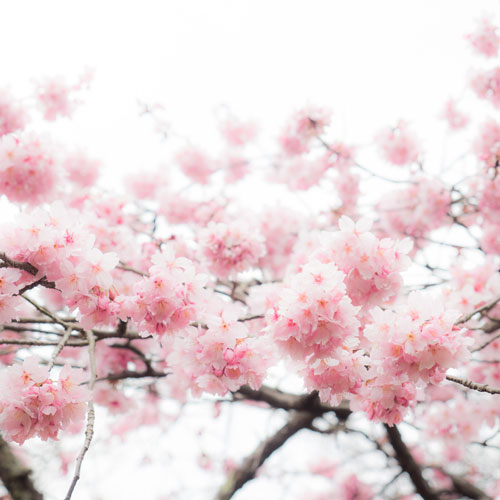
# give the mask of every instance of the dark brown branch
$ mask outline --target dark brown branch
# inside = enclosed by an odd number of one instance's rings
[[[395,452],[395,456],[400,466],[409,476],[414,486],[417,493],[425,500],[439,500],[439,495],[431,487],[422,475],[422,470],[415,460],[405,444],[397,427],[384,424],[389,440]]]
[[[115,381],[119,380],[135,378],[135,379],[142,378],[149,378],[147,377],[156,378],[161,378],[166,377],[170,373],[158,372],[152,369],[149,369],[141,372],[137,372],[126,370],[122,372],[118,373],[110,374],[106,376],[96,379],[96,382],[103,381]]]
[[[225,483],[220,489],[214,500],[228,500],[232,498],[236,491],[240,489],[244,484],[254,478],[258,469],[271,454],[279,448],[292,436],[300,430],[311,425],[315,415],[305,411],[293,413],[287,423],[273,435],[261,443],[254,452],[243,461],[242,465],[230,474]]]
[[[18,295],[20,295],[31,289],[32,289],[40,285],[46,288],[55,289],[55,283],[47,280],[46,276],[43,276],[42,278],[26,285],[22,288],[19,290]]]
[[[31,471],[23,464],[19,460],[13,453],[7,442],[0,436],[0,478],[6,488],[9,492],[13,500],[43,500],[43,496],[37,491],[30,477]]]
[[[488,495],[482,490],[468,481],[462,476],[459,476],[451,474],[442,469],[441,469],[451,480],[453,484],[454,489],[461,495],[471,499],[478,500],[493,500],[493,498]]]
[[[316,392],[304,395],[296,395],[283,392],[263,385],[259,390],[254,390],[247,386],[243,386],[233,395],[237,399],[246,399],[265,402],[274,408],[289,410],[308,411],[318,416],[328,412],[334,412],[339,420],[346,420],[351,413],[347,403],[343,403],[335,408],[321,402]]]
[[[30,263],[26,262],[20,262],[9,258],[4,252],[0,252],[0,260],[4,262],[0,262],[0,268],[14,268],[18,269],[23,270],[34,276],[38,273],[38,269]]]

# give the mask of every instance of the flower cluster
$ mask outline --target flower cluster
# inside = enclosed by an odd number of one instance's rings
[[[0,269],[0,322],[9,322],[13,319],[17,319],[19,310],[21,306],[21,298],[15,295],[19,292],[19,284],[15,284],[21,282],[21,272],[15,269]]]
[[[417,385],[436,384],[444,379],[447,369],[459,366],[470,359],[470,352],[468,348],[474,341],[466,335],[465,330],[454,325],[460,314],[456,311],[446,309],[441,298],[419,292],[414,292],[409,295],[406,303],[398,306],[393,310],[383,310],[377,307],[371,311],[372,321],[366,325],[363,332],[364,338],[370,342],[370,371],[364,386],[360,391],[358,404],[373,418],[393,424],[401,420],[405,408],[415,403]]]
[[[196,305],[203,293],[203,287],[207,278],[202,274],[196,274],[194,266],[190,260],[182,257],[176,257],[172,247],[168,247],[160,254],[155,254],[151,259],[153,264],[149,269],[149,276],[135,283],[133,287],[134,295],[126,296],[119,296],[115,299],[120,305],[119,315],[123,320],[132,319],[138,326],[139,332],[151,333],[160,335],[184,328],[192,321],[196,319]]]
[[[0,90],[0,137],[4,135],[24,129],[27,121],[27,115],[23,107],[17,104],[12,96],[6,90]]]
[[[476,31],[466,36],[466,37],[470,42],[475,51],[487,57],[493,57],[497,56],[500,45],[500,38],[497,27],[486,17],[479,21]]]
[[[22,365],[12,365],[0,371],[0,429],[4,432],[5,438],[21,444],[27,439],[38,435],[42,440],[57,439],[60,430],[67,430],[71,424],[79,425],[83,422],[86,410],[86,403],[90,397],[90,392],[85,386],[79,385],[87,379],[83,372],[66,366],[61,370],[57,381],[50,379],[48,368],[40,365],[37,357],[26,358]]]
[[[345,274],[337,268],[334,263],[322,263],[316,260],[312,260],[305,265],[299,273],[291,277],[286,286],[281,292],[281,299],[277,305],[267,313],[269,325],[268,330],[277,344],[294,358],[303,359],[311,355],[327,355],[345,343],[351,344],[350,339],[357,336],[360,324],[356,316],[359,309],[352,305],[351,301],[346,292],[346,287],[344,283]]]
[[[74,153],[67,155],[62,162],[62,166],[67,173],[69,180],[80,187],[89,187],[95,184],[99,174],[100,162],[89,157],[82,152],[74,152]]]
[[[168,366],[174,370],[175,384],[191,389],[194,395],[198,396],[205,392],[223,395],[229,390],[233,392],[246,383],[256,390],[260,387],[270,364],[274,357],[272,345],[263,337],[251,337],[246,323],[238,321],[240,309],[221,302],[217,311],[211,311],[203,319],[206,328],[189,327],[182,331],[182,335],[175,338],[172,350],[167,359]]]
[[[282,148],[287,154],[291,155],[300,154],[309,151],[310,143],[313,138],[322,135],[325,129],[330,123],[331,113],[324,108],[314,107],[310,107],[299,111],[291,117],[284,131],[279,140]]]
[[[473,77],[471,84],[472,88],[480,98],[487,100],[496,108],[500,108],[500,67],[497,67],[490,70],[486,70],[484,73],[480,73]]]
[[[379,146],[382,155],[384,159],[393,164],[398,166],[402,166],[417,162],[420,152],[419,146],[416,138],[409,128],[407,123],[403,121],[399,121],[395,127],[390,127],[380,132],[375,139]]]
[[[239,223],[220,223],[210,222],[207,227],[199,232],[198,240],[202,257],[208,268],[217,278],[226,278],[233,276],[237,273],[248,269],[257,264],[259,260],[265,254],[265,249],[263,237],[258,232],[253,232]]]
[[[118,263],[118,256],[113,253],[104,253],[94,246],[95,238],[83,223],[74,223],[78,219],[82,220],[81,214],[66,208],[60,203],[55,203],[47,210],[38,208],[18,219],[17,224],[3,226],[4,248],[9,257],[20,262],[27,262],[38,268],[39,278],[45,276],[47,280],[55,283],[65,302],[71,308],[78,309],[82,327],[90,328],[102,322],[106,323],[117,318],[118,306],[113,300],[112,286],[113,282],[112,271]]]
[[[70,84],[65,82],[63,78],[57,77],[47,78],[37,84],[36,95],[37,103],[43,115],[45,120],[50,121],[56,120],[59,116],[66,117],[71,117],[78,103],[75,94],[83,88],[88,86],[92,77],[92,72],[88,71],[81,76],[77,82]]]
[[[15,137],[11,134],[0,137],[0,194],[4,194],[13,202],[25,202],[31,204],[38,204],[49,199],[54,196],[60,176],[56,160],[47,145],[34,136],[25,134],[20,137]]]
[[[429,232],[442,226],[446,223],[451,200],[449,192],[440,180],[431,178],[421,177],[408,187],[387,193],[377,206],[380,215],[382,228],[390,235],[408,235],[416,238],[426,236]]]
[[[320,247],[313,253],[313,257],[323,262],[332,262],[346,274],[345,281],[347,292],[354,305],[363,307],[365,311],[371,307],[392,301],[397,295],[402,284],[401,272],[409,267],[410,261],[407,255],[413,246],[410,239],[395,241],[389,238],[379,239],[370,231],[372,223],[368,218],[361,219],[356,223],[347,216],[343,216],[338,220],[339,231],[320,233]]]
[[[193,181],[202,184],[206,184],[210,176],[215,170],[213,163],[205,154],[198,150],[193,148],[180,151],[177,155],[176,159],[183,173]]]
[[[456,102],[452,99],[449,99],[446,103],[445,107],[443,111],[442,116],[447,122],[451,130],[455,130],[454,131],[462,129],[468,124],[469,118],[457,108]]]
[[[473,148],[478,160],[484,164],[486,168],[492,167],[497,164],[500,153],[500,125],[494,120],[490,119],[482,124],[479,133],[474,142]]]
[[[220,123],[220,132],[230,147],[243,147],[254,139],[257,134],[257,126],[252,122],[242,122],[233,117],[228,117]]]

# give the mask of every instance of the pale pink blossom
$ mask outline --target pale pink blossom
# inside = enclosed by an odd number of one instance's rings
[[[241,147],[252,141],[257,134],[257,128],[256,124],[250,121],[244,122],[232,117],[228,117],[220,123],[219,127],[221,133],[228,144],[234,147]]]
[[[44,201],[48,201],[55,194],[60,176],[55,158],[49,147],[39,139],[32,135],[25,135],[18,137],[7,135],[0,138],[0,193],[6,195],[12,202],[26,202],[30,204],[38,204]]]
[[[265,249],[263,237],[257,232],[239,223],[230,223],[230,224],[210,222],[206,228],[200,231],[198,238],[201,253],[208,268],[219,278],[225,278],[233,276],[237,273],[248,269],[257,264],[259,259],[264,255]]]
[[[199,150],[194,148],[188,148],[179,152],[175,158],[183,173],[193,181],[202,184],[207,184],[211,175],[215,170],[215,166],[212,160],[205,154]]]
[[[68,179],[80,187],[89,187],[94,185],[98,177],[100,168],[100,162],[89,157],[81,151],[75,152],[66,156],[62,163],[63,168],[65,169],[68,175]]]
[[[495,121],[491,119],[483,123],[479,131],[479,134],[476,138],[473,145],[473,149],[479,160],[484,164],[486,168],[495,166],[497,164],[500,153],[500,125]]]
[[[28,120],[28,117],[25,110],[7,90],[0,90],[0,137],[4,135],[19,131],[24,129]]]
[[[325,129],[330,124],[331,114],[328,110],[318,107],[307,107],[294,114],[289,120],[284,131],[281,135],[279,140],[282,148],[287,154],[292,155],[300,154],[309,151],[311,141],[314,137],[318,137],[322,135]]]
[[[497,26],[492,23],[488,18],[484,17],[478,22],[476,31],[467,35],[466,38],[468,39],[475,51],[487,57],[493,57],[497,56],[500,43],[500,38]]]
[[[468,124],[469,120],[468,116],[463,113],[457,109],[457,105],[455,100],[449,99],[446,103],[444,109],[442,113],[442,118],[446,120],[450,129],[456,131],[464,128]]]
[[[500,108],[500,66],[481,73],[476,74],[471,81],[472,88],[480,98],[487,100],[496,108]]]
[[[0,428],[4,433],[6,439],[22,444],[25,440],[37,435],[43,440],[52,439],[58,439],[59,431],[68,429],[72,424],[84,422],[86,410],[86,403],[90,396],[90,391],[81,383],[88,377],[80,371],[66,366],[61,370],[58,381],[52,380],[49,376],[48,369],[39,365],[39,358],[32,357],[26,359],[22,365],[12,365],[2,371],[0,375]]]
[[[395,127],[384,129],[377,135],[375,139],[385,160],[395,165],[402,166],[411,164],[417,162],[420,154],[420,148],[417,139],[409,127],[407,123],[403,121],[399,121]]]

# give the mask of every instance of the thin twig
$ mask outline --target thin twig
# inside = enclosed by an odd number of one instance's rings
[[[485,342],[477,348],[473,349],[472,352],[477,352],[483,349],[492,343],[496,340],[500,338],[500,334],[498,334],[494,336],[487,341]]]
[[[471,319],[475,314],[486,312],[493,308],[496,305],[500,302],[500,297],[497,297],[497,298],[473,311],[457,321],[456,321],[455,325],[465,323]]]
[[[15,345],[38,346],[55,346],[59,345],[60,341],[47,341],[32,339],[0,339],[0,345]],[[88,342],[85,340],[74,340],[66,342],[66,346],[71,347],[80,347],[88,345]]]
[[[491,394],[500,394],[500,389],[492,387],[486,384],[478,384],[472,381],[448,375],[445,378],[449,381],[457,383],[466,387],[470,389]]]
[[[30,298],[25,295],[19,295],[22,297],[28,302],[35,307],[38,311],[52,319],[55,322],[67,328],[70,326],[75,329],[76,329],[74,325],[70,325],[65,321],[59,318],[48,310],[42,306],[38,304]]]
[[[64,500],[70,500],[77,482],[80,477],[81,466],[85,455],[89,448],[92,440],[94,429],[95,414],[93,402],[93,396],[92,396],[88,403],[88,408],[87,421],[84,444],[77,458],[74,475],[68,491]],[[95,357],[95,339],[92,331],[86,331],[87,338],[89,346],[89,357],[90,377],[89,388],[92,392],[97,377],[97,373]]]
[[[48,370],[50,371],[54,365],[55,362],[57,357],[60,353],[64,347],[66,343],[67,343],[72,332],[72,327],[70,326],[68,327],[67,327],[65,332],[63,336],[60,340],[57,346],[52,355],[48,365]]]
[[[131,272],[138,275],[145,277],[149,277],[149,273],[141,271],[131,267],[121,262],[116,267],[116,269],[119,269],[125,271]]]

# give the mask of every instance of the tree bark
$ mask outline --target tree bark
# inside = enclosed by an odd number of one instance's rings
[[[415,460],[405,444],[397,427],[384,424],[390,442],[395,452],[395,456],[400,466],[409,476],[414,486],[417,493],[425,500],[439,500],[439,496],[437,492],[433,490],[422,474],[422,470]]]
[[[13,500],[43,500],[43,496],[38,492],[33,483],[30,476],[31,470],[28,468],[15,456],[7,442],[0,436],[0,478],[6,488],[9,492]]]

